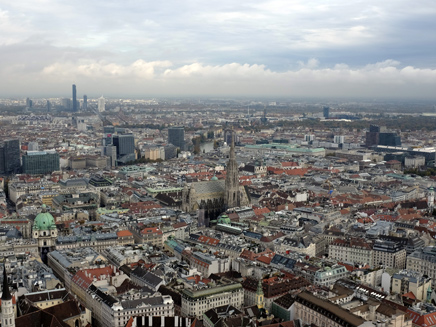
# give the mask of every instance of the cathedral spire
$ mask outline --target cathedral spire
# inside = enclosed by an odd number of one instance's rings
[[[225,204],[226,208],[230,208],[239,207],[241,203],[241,199],[239,187],[239,178],[238,167],[235,154],[234,133],[233,128],[231,131],[231,143],[229,156],[229,160],[226,168],[227,172],[226,171],[225,190]]]
[[[235,160],[235,138],[233,128],[232,126],[231,135],[231,140],[229,159],[232,160],[232,159]]]
[[[9,289],[7,276],[6,271],[6,265],[4,265],[3,278],[3,282],[2,295],[1,300],[11,300],[12,298],[11,294]]]

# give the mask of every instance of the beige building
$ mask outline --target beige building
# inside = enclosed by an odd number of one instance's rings
[[[304,324],[313,324],[320,327],[341,327],[346,326],[350,327],[367,326],[373,326],[372,322],[368,322],[361,317],[354,314],[338,305],[334,304],[327,300],[318,297],[306,291],[304,291],[297,295],[295,301],[295,315],[294,319],[301,319]]]
[[[165,152],[163,147],[146,147],[144,151],[144,157],[147,159],[153,160],[157,160],[159,159],[164,160],[165,158]]]
[[[204,288],[196,290],[190,289],[182,289],[182,315],[195,317],[202,319],[204,313],[210,309],[225,305],[231,305],[239,309],[242,307],[244,296],[244,292],[241,283],[232,283]]]
[[[407,293],[412,292],[418,300],[423,302],[427,301],[428,291],[431,290],[431,285],[432,281],[431,278],[423,277],[422,274],[411,271],[403,270],[398,273],[393,275],[391,281],[391,292],[402,295]]]
[[[376,240],[373,247],[373,251],[374,259],[373,261],[375,266],[384,266],[401,269],[405,269],[406,259],[406,250],[399,244],[395,242],[383,240]]]
[[[429,246],[422,249],[416,251],[407,256],[406,269],[409,270],[415,271],[427,276],[432,279],[432,288],[436,287],[436,246]]]
[[[331,243],[328,248],[329,258],[342,262],[357,264],[367,264],[373,268],[374,263],[373,258],[373,251],[371,245],[366,240],[360,239],[351,239],[349,240],[337,239]]]

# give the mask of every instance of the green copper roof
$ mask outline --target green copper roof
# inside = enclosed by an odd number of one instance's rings
[[[44,204],[42,207],[43,208],[42,212],[37,215],[34,221],[33,229],[42,230],[56,229],[55,221],[53,216],[48,212],[46,212],[46,208]]]
[[[262,279],[259,279],[259,280],[256,293],[258,295],[264,295],[263,289],[262,286]]]
[[[228,225],[230,225],[231,221],[229,217],[226,215],[222,215],[222,216],[218,218],[218,223]]]

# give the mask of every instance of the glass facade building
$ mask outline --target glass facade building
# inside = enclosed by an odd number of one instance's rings
[[[181,150],[183,151],[185,147],[185,134],[184,127],[172,127],[168,128],[168,143],[172,144],[177,147]]]
[[[60,163],[59,154],[55,152],[37,151],[28,151],[27,154],[22,156],[23,162],[23,173],[32,174],[45,174],[60,170]]]

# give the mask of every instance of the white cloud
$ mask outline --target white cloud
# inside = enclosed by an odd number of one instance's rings
[[[29,87],[38,81],[39,92],[45,93],[52,92],[58,93],[68,89],[73,80],[80,90],[89,94],[104,94],[116,96],[142,95],[145,89],[147,94],[160,95],[207,95],[298,96],[321,96],[344,97],[350,96],[377,97],[428,97],[435,98],[433,90],[436,80],[436,70],[413,67],[401,67],[400,63],[394,60],[389,60],[351,69],[346,63],[321,68],[318,60],[310,59],[300,68],[283,72],[273,71],[264,65],[232,63],[221,65],[207,65],[200,63],[194,63],[178,66],[168,61],[149,62],[138,60],[126,65],[113,63],[92,61],[75,63],[71,61],[63,63],[59,62],[47,66],[38,73],[28,75],[26,81],[21,81],[21,87]],[[15,86],[13,78],[0,80],[0,88],[5,91],[12,91]],[[8,71],[8,75],[13,76],[13,71]]]

